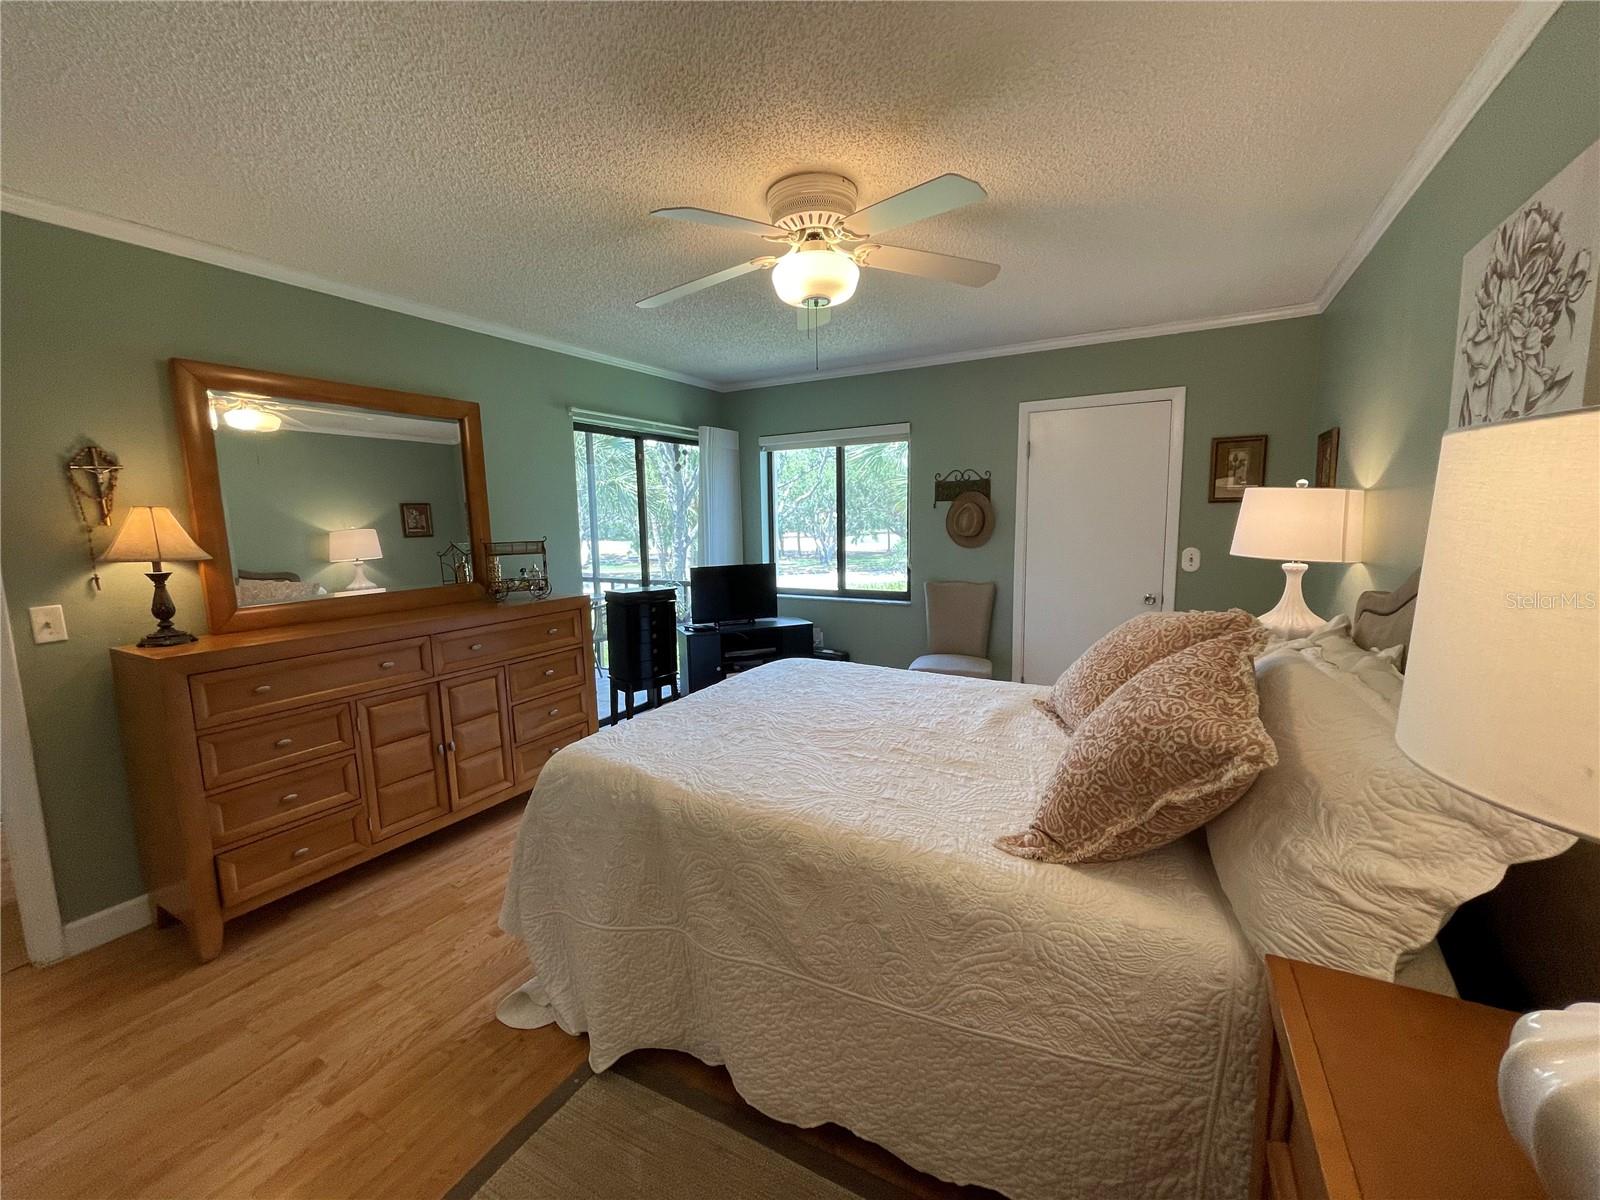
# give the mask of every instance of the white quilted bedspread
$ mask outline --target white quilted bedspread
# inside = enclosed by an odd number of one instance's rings
[[[588,1032],[596,1071],[637,1047],[672,1047],[727,1066],[742,1096],[773,1117],[804,1126],[833,1120],[948,1181],[983,1184],[1017,1197],[1239,1197],[1245,1192],[1261,972],[1235,927],[1200,842],[1192,838],[1129,862],[1074,868],[1021,861],[991,847],[991,839],[1030,820],[1037,787],[1060,753],[1064,736],[1029,703],[1044,688],[792,659],[735,678],[563,749],[543,771],[522,824],[500,922],[525,942],[563,1029]]]

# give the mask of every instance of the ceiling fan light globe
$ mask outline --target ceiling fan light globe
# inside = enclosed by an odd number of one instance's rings
[[[828,246],[820,246],[813,248],[797,247],[778,260],[772,270],[772,282],[778,297],[792,307],[835,307],[848,301],[854,294],[859,281],[860,269],[850,257]]]

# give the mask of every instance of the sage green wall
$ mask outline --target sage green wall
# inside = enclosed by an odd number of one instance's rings
[[[1237,504],[1207,503],[1209,441],[1218,435],[1268,434],[1267,483],[1282,485],[1313,473],[1315,448],[1311,414],[1316,392],[1319,326],[1313,317],[732,393],[724,408],[725,421],[740,432],[746,558],[756,561],[763,551],[758,438],[762,435],[907,421],[911,423],[909,531],[912,603],[783,599],[780,612],[810,619],[823,629],[827,645],[850,651],[855,661],[902,666],[924,650],[925,628],[920,585],[931,578],[995,580],[998,588],[991,646],[997,677],[1010,677],[1018,404],[1027,401],[1179,386],[1187,389],[1179,545],[1199,547],[1203,564],[1197,573],[1178,572],[1177,607],[1269,609],[1283,587],[1278,565],[1228,556]],[[989,471],[999,526],[985,547],[969,549],[954,545],[943,530],[945,508],[932,505],[933,474],[958,467]]]
[[[93,439],[117,455],[124,466],[117,504],[155,503],[188,513],[167,371],[167,358],[178,356],[467,399],[481,404],[493,528],[500,538],[549,536],[553,582],[558,592],[578,591],[577,518],[568,405],[695,425],[714,421],[718,398],[700,389],[431,322],[6,214],[2,222],[4,338],[0,342],[0,502],[4,502],[0,565],[9,604],[63,917],[71,921],[143,892],[126,794],[107,654],[108,647],[137,639],[149,626],[150,585],[134,565],[103,567],[104,591],[95,593],[62,471],[63,458],[83,439]],[[62,603],[71,640],[35,647],[28,630],[29,606]],[[199,630],[205,622],[194,570],[179,566],[172,585],[181,624]]]
[[[1313,568],[1306,580],[1307,597],[1320,612],[1347,611],[1360,589],[1395,586],[1421,562],[1440,444],[1449,408],[1462,256],[1600,135],[1600,4],[1570,2],[1557,12],[1437,165],[1324,314],[1322,379],[1316,426],[1341,426],[1340,484],[1368,488],[1366,564]],[[1591,365],[1588,402],[1600,402],[1600,371]]]
[[[465,546],[470,542],[460,445],[282,430],[271,433],[234,431],[224,426],[217,431],[216,442],[233,568],[265,572],[289,571],[332,592],[348,586],[353,572],[352,564],[328,562],[328,530],[372,527],[378,534],[382,558],[367,562],[367,575],[374,585],[390,589],[432,587],[442,582],[438,554],[452,542]],[[434,530],[433,537],[404,537],[399,506],[402,501],[430,503]]]

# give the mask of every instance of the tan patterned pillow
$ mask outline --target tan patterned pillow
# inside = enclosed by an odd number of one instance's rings
[[[1028,831],[1000,838],[994,845],[1015,856],[1055,863],[1104,862],[1131,857],[1177,839],[1213,818],[1240,797],[1263,769],[1277,763],[1277,752],[1259,717],[1254,658],[1267,642],[1267,632],[1259,626],[1213,638],[1164,657],[1123,685],[1078,727],[1045,789],[1038,813]]]
[[[1048,699],[1034,702],[1070,733],[1121,686],[1145,668],[1167,656],[1205,640],[1254,627],[1257,623],[1254,617],[1238,608],[1225,611],[1162,612],[1141,614],[1110,631],[1080,656],[1057,680]]]

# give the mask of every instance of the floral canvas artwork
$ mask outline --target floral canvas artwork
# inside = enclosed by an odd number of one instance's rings
[[[1589,147],[1464,256],[1448,427],[1457,428],[1581,407],[1595,319],[1594,259],[1600,227],[1600,144]]]

